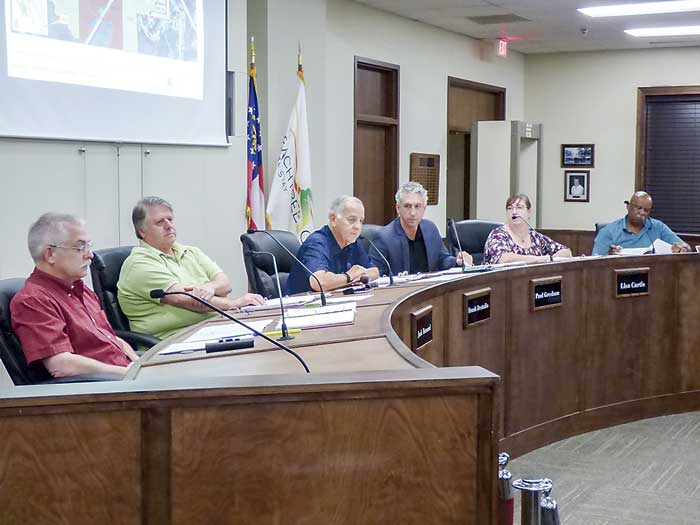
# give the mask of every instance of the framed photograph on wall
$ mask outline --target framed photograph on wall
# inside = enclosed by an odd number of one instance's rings
[[[595,148],[594,144],[561,144],[561,168],[594,168],[594,152]]]
[[[564,173],[565,177],[564,186],[564,202],[589,202],[590,192],[590,170],[566,170]]]

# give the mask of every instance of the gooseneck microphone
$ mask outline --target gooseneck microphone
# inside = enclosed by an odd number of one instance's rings
[[[459,237],[456,227],[455,222],[453,218],[450,218],[449,221],[452,227],[460,254],[460,257],[463,252],[463,251]],[[462,255],[462,271],[465,272],[467,271],[467,267],[466,262],[464,257]]]
[[[360,234],[359,239],[363,239],[367,241],[375,250],[379,255],[383,261],[387,266],[389,273],[389,286],[394,285],[393,272],[387,258],[384,255],[377,247],[369,237]]]
[[[282,336],[277,340],[290,340],[294,338],[289,335],[287,326],[286,324],[283,300],[281,286],[279,278],[279,274],[275,255],[270,252],[264,251],[257,251],[251,250],[252,253],[257,254],[264,255],[268,255],[272,258],[274,271],[275,273],[277,288],[280,305],[281,313],[281,328]]]
[[[258,232],[265,234],[270,237],[273,241],[291,256],[317,283],[319,288],[322,307],[327,305],[326,298],[323,288],[320,281],[306,265],[273,235],[267,230],[262,230],[248,229],[246,233],[251,234]]]
[[[523,217],[513,214],[512,216],[512,220],[519,218],[528,226],[529,230],[536,231],[527,220]],[[550,262],[553,262],[553,254],[551,253],[549,243],[546,243],[547,250],[547,254],[550,258]]]
[[[304,360],[295,352],[285,345],[275,340],[256,330],[245,323],[235,318],[223,310],[193,294],[184,291],[168,292],[161,289],[155,289],[150,291],[150,298],[159,299],[165,296],[172,295],[184,295],[204,305],[214,311],[220,314],[266,340],[278,348],[294,356],[302,365],[307,373],[311,373]]]

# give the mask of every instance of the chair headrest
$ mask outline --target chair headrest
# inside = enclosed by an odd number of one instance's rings
[[[4,331],[12,331],[11,324],[11,319],[9,307],[10,302],[16,293],[24,286],[26,279],[22,278],[10,278],[1,280],[0,281],[0,328]]]
[[[279,272],[290,272],[295,262],[293,258],[285,251],[281,248],[265,233],[259,231],[255,232],[242,234],[240,238],[243,246],[244,257],[251,257],[254,262],[256,267],[270,275],[274,274],[274,266],[271,257],[264,255],[258,255],[250,253],[251,251],[268,252],[273,253],[276,258]],[[300,244],[296,236],[290,232],[279,230],[269,230],[269,233],[275,236],[275,238],[295,255],[299,252]]]
[[[130,255],[133,246],[121,246],[110,248],[96,250],[90,267],[94,287],[98,287],[98,280],[101,288],[116,292],[121,268],[125,259]]]
[[[490,232],[494,229],[504,224],[495,221],[475,220],[462,220],[455,223],[459,238],[463,251],[470,253],[476,253],[483,252],[485,242]],[[457,245],[453,227],[448,224],[447,232],[450,245],[456,249]]]

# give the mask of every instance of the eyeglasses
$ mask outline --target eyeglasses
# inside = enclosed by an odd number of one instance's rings
[[[55,248],[59,248],[68,250],[72,250],[77,252],[84,256],[89,252],[93,252],[93,244],[90,242],[79,246],[68,246],[56,245],[50,244],[49,247]]]

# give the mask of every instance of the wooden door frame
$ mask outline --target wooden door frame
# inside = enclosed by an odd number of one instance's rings
[[[394,174],[393,187],[395,192],[398,187],[400,175],[399,170],[400,130],[400,65],[357,56],[354,59],[353,126],[353,194],[354,192],[355,168],[355,160],[357,155],[356,142],[358,123],[369,124],[385,128],[392,129],[395,136],[395,142],[391,152],[387,152],[388,164],[388,170]],[[393,103],[393,117],[363,114],[358,113],[357,107],[358,79],[358,66],[366,66],[370,69],[391,73],[396,87]],[[385,214],[391,207],[393,211],[393,195],[390,204],[385,203]]]
[[[506,88],[448,76],[446,100],[446,116],[447,136],[452,132],[468,135],[472,134],[468,131],[456,130],[451,130],[449,124],[449,99],[451,87],[460,87],[482,92],[491,93],[496,95],[496,120],[504,121],[506,112]],[[469,152],[469,166],[465,166],[465,175],[469,175],[469,181],[465,181],[465,195],[467,191],[467,185],[471,183],[471,152]],[[448,151],[446,146],[445,153],[445,175],[447,184]],[[470,206],[470,202],[465,200],[464,207],[465,212]],[[469,213],[465,213],[467,219],[471,214],[470,208]],[[471,137],[470,135],[469,140],[471,146]]]
[[[636,143],[635,160],[635,191],[644,190],[646,185],[645,175],[646,159],[646,126],[647,98],[655,96],[696,95],[700,95],[700,86],[667,86],[663,87],[638,87],[637,108]]]

